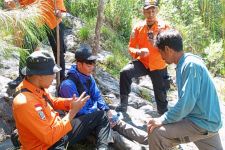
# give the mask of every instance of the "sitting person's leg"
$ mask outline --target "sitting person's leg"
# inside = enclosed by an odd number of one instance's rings
[[[194,142],[196,146],[197,146],[199,150],[223,150],[223,149],[220,137],[218,133],[212,137],[196,141],[197,142]]]
[[[95,131],[97,139],[97,148],[105,147],[107,148],[109,143],[113,142],[112,135],[108,119],[104,111],[98,111],[91,114],[85,115],[74,119],[72,125],[73,123],[73,128],[71,132],[68,135],[68,139],[69,145],[73,145],[74,144],[78,141],[83,139],[87,137],[91,132]]]
[[[120,121],[113,129],[114,131],[118,131],[117,132],[130,140],[135,141],[141,144],[147,145],[148,143],[148,136],[147,132],[146,132],[135,127],[129,124],[124,122],[125,121],[120,120]]]
[[[113,142],[112,131],[109,124],[108,119],[104,111],[97,111],[95,112],[90,114],[84,115],[74,119],[72,122],[73,129],[67,135],[62,138],[51,147],[50,146],[49,150],[59,150],[75,144],[79,141],[85,139],[89,135],[95,131],[96,137],[97,143],[96,141],[97,149],[102,149],[100,148],[107,149],[108,149],[108,144]]]
[[[199,127],[190,121],[190,120],[185,119],[178,122],[170,124],[167,124],[160,127],[154,129],[153,132],[149,134],[149,140],[148,138],[149,148],[155,150],[168,149],[180,144],[185,143],[193,142],[195,143],[200,140],[206,139],[214,136],[219,133],[213,133],[209,132],[206,130]],[[221,143],[219,142],[217,141],[217,143]]]

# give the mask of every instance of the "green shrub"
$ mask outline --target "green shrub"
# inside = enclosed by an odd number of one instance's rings
[[[129,35],[130,37],[132,18],[133,18],[135,13],[134,13],[133,9],[137,7],[133,7],[140,1],[128,0],[114,0],[107,3],[105,11],[105,16],[106,20],[112,27],[116,31],[119,36],[124,38],[127,42],[129,39]]]
[[[93,18],[94,17],[97,15],[97,11],[98,1],[96,0],[64,0],[65,6],[66,4],[67,11],[71,13],[73,15],[77,17],[83,18],[84,16],[87,17]]]
[[[0,1],[0,9],[2,9],[4,4],[3,1]]]
[[[107,58],[106,63],[106,70],[113,75],[113,76],[118,78],[119,77],[119,73],[122,68],[128,63],[129,59],[128,55],[127,46],[123,46],[126,45],[119,40],[114,38],[113,40],[112,38],[111,45],[108,41],[108,46],[112,51],[113,55]]]
[[[78,35],[81,41],[84,42],[82,41],[87,41],[90,36],[90,31],[88,27],[82,27],[79,31]]]
[[[128,61],[127,57],[124,56],[119,54],[114,54],[110,56],[109,56],[106,61],[105,66],[106,71],[113,75],[114,77],[119,78],[119,73],[122,68],[128,63]]]
[[[205,55],[206,63],[207,67],[211,70],[212,73],[216,74],[220,74],[224,73],[225,67],[224,51],[223,46],[223,41],[221,40],[218,42],[214,42],[216,41],[211,40],[210,45],[204,50],[206,57]]]
[[[113,30],[106,26],[102,26],[101,31],[101,37],[102,37],[104,41],[108,39],[113,38],[111,37],[116,35],[115,34]]]
[[[104,42],[103,41],[102,47],[106,50],[107,50],[111,51],[113,55],[107,58],[105,65],[106,71],[113,75],[113,76],[118,78],[120,70],[128,63],[129,59],[129,57],[127,43],[124,39],[122,39],[110,28],[106,26],[103,26],[101,30],[101,34]]]

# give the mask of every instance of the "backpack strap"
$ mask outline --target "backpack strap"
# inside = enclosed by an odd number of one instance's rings
[[[14,99],[18,94],[25,92],[28,92],[33,93],[31,91],[26,88],[23,88],[19,90],[14,93],[13,95]],[[52,103],[48,98],[48,97],[44,95],[43,97],[48,104],[49,102],[49,104],[53,109],[53,104]]]
[[[85,90],[85,88],[81,81],[77,76],[69,75],[68,75],[67,79],[71,80],[72,81],[73,81],[76,86],[78,93],[80,96]],[[88,89],[87,94],[90,95],[91,79],[90,78],[89,81],[88,79],[86,84],[87,85],[85,85],[87,89]]]
[[[54,108],[52,103],[46,95],[43,95],[43,97],[48,104],[53,108]]]
[[[25,92],[28,92],[33,93],[31,91],[26,88],[23,88],[19,90],[14,93],[13,95],[14,99],[18,94]]]

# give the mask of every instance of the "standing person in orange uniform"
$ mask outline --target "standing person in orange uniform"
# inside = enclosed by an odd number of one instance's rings
[[[60,65],[62,69],[60,72],[60,78],[61,80],[64,79],[65,75],[65,61],[64,54],[66,50],[66,47],[64,41],[64,25],[63,25],[61,17],[62,17],[62,12],[65,12],[66,10],[63,0],[18,0],[18,1],[22,8],[30,5],[34,3],[40,3],[39,8],[40,6],[42,17],[42,18],[40,21],[41,23],[46,24],[49,29],[47,29],[47,33],[48,39],[53,51],[54,56],[57,62],[57,45],[56,41],[57,41],[56,29],[57,25],[59,25],[60,49]],[[10,88],[11,87],[15,87],[22,81],[23,77],[21,74],[21,70],[23,67],[23,65],[21,63],[19,69],[20,76],[15,80],[9,83]],[[15,1],[13,0],[7,0],[10,1]]]
[[[130,37],[129,46],[129,52],[134,60],[130,63],[124,67],[120,73],[120,97],[121,103],[117,110],[126,112],[128,103],[128,94],[130,93],[131,89],[132,78],[141,77],[139,76],[149,75],[151,79],[153,86],[155,98],[157,105],[157,110],[160,115],[167,111],[167,106],[168,102],[166,93],[169,87],[167,68],[165,63],[160,54],[158,50],[154,45],[153,41],[156,36],[160,30],[164,30],[169,27],[162,21],[157,18],[158,8],[158,0],[145,0],[143,11],[144,16],[146,20],[139,22],[133,30]]]
[[[47,51],[40,50],[32,53],[26,60],[27,66],[21,70],[25,77],[24,79],[17,88],[14,100],[13,101],[13,114],[18,132],[22,150],[45,150],[65,149],[66,146],[75,144],[79,140],[83,139],[95,129],[97,140],[97,149],[106,150],[108,147],[108,143],[111,142],[111,131],[109,122],[105,112],[103,111],[99,111],[80,117],[74,118],[78,111],[83,107],[90,96],[84,96],[85,92],[82,93],[79,98],[74,97],[70,98],[54,98],[49,94],[47,90],[55,77],[55,75],[61,68],[55,64],[54,60]],[[62,118],[59,115],[55,110],[65,110],[69,112]]]

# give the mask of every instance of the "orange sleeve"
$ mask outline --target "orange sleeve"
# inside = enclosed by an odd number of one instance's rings
[[[138,44],[137,46],[137,35],[138,33],[136,28],[134,29],[133,29],[130,37],[129,46],[128,50],[131,56],[135,59],[138,57],[135,50],[131,48],[137,48]]]
[[[45,88],[46,95],[48,98],[52,103],[55,110],[62,110],[69,111],[70,109],[70,105],[72,101],[72,98],[67,98],[57,97],[57,98],[52,96],[51,94],[46,94],[49,93],[47,88],[46,90]]]
[[[64,110],[69,111],[70,109],[70,105],[72,101],[71,98],[60,98],[62,97],[54,98],[52,96],[51,100],[52,99],[54,105],[54,109]]]
[[[56,0],[56,7],[57,9],[62,11],[65,12],[66,12],[66,10],[63,0]],[[54,1],[55,0],[53,0],[53,1]]]
[[[41,142],[51,146],[52,145],[69,132],[72,128],[70,121],[66,118],[61,119],[60,117],[56,116],[52,117],[49,121],[47,114],[43,120],[43,118],[41,119],[40,115],[36,109],[34,105],[36,105],[33,103],[25,103],[14,108],[13,113],[14,111],[14,116],[17,122],[17,124],[19,124],[26,127],[26,132],[33,135],[34,136],[41,141]]]
[[[26,6],[31,4],[35,2],[37,0],[18,0],[18,1],[22,7],[26,7]]]

